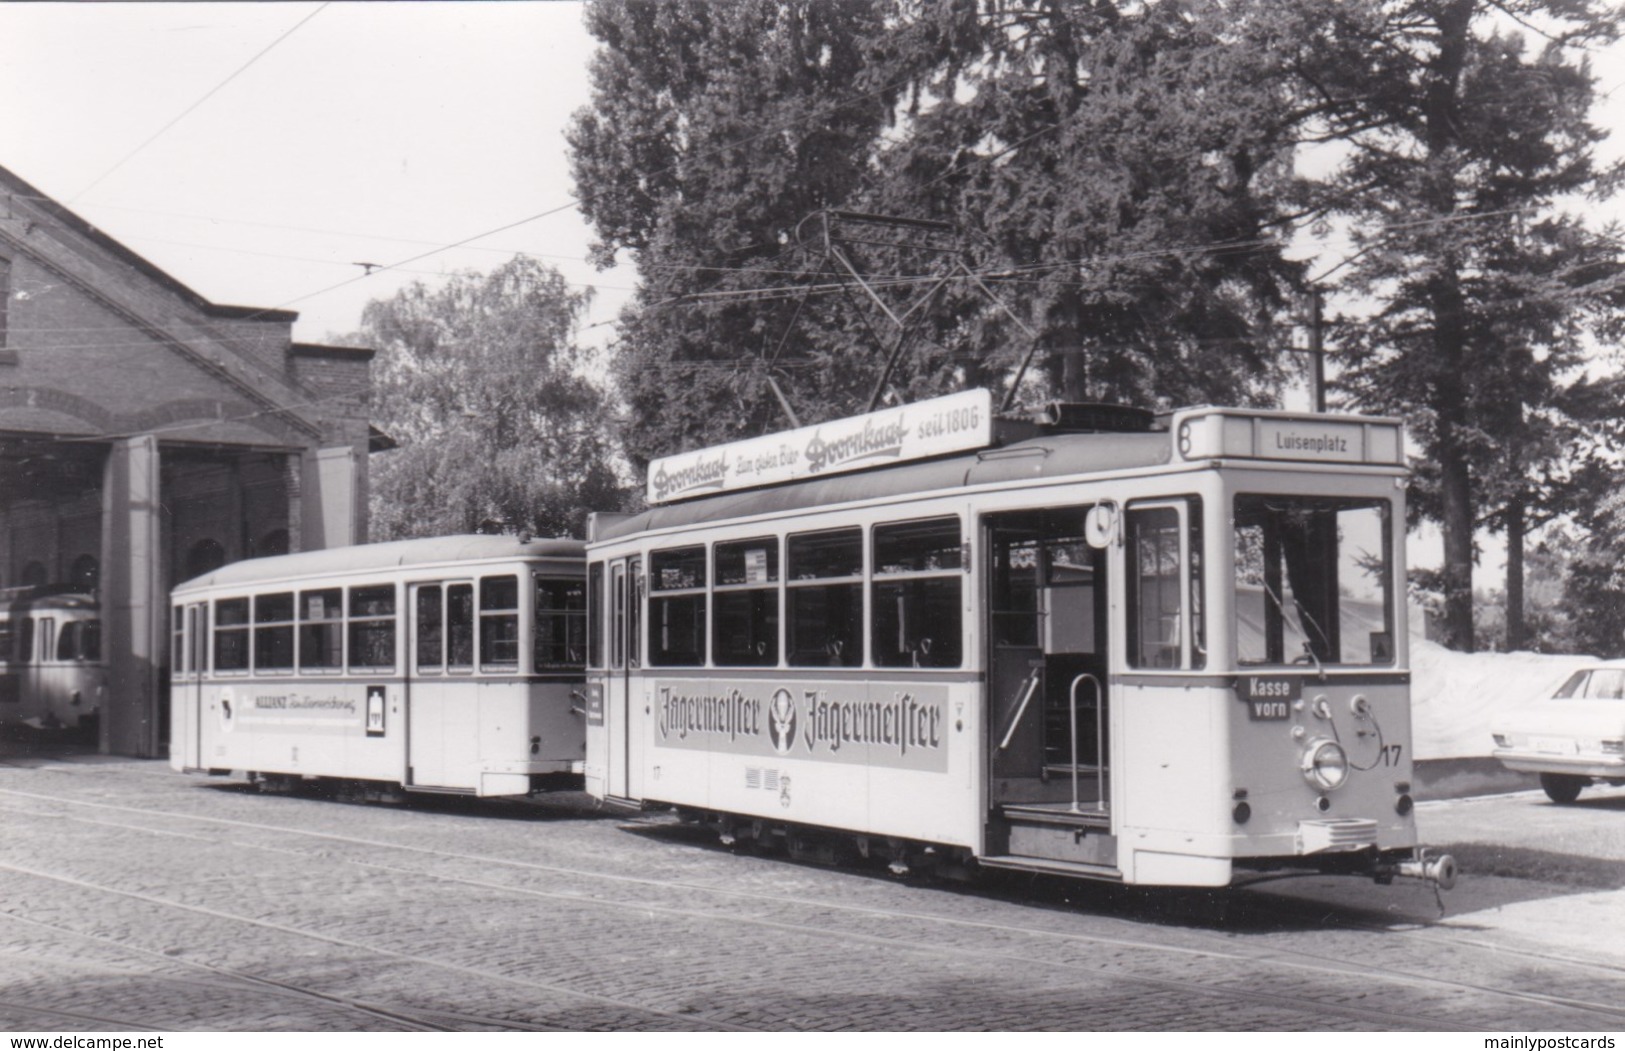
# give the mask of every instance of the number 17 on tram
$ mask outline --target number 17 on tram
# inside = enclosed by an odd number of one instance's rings
[[[1415,828],[1405,595],[1403,430],[1394,419],[1211,408],[1152,414],[1099,406],[1055,406],[1031,420],[994,420],[990,393],[978,390],[653,462],[646,513],[594,518],[588,545],[587,791],[607,801],[673,809],[735,841],[752,840],[816,858],[852,853],[886,860],[894,870],[1004,868],[1148,885],[1216,887],[1273,869],[1409,877],[1451,886],[1456,865],[1421,848]]]

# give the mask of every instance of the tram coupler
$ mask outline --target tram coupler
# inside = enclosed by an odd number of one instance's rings
[[[1458,867],[1452,855],[1444,854],[1430,857],[1427,848],[1418,848],[1413,856],[1390,863],[1378,863],[1374,876],[1378,883],[1387,883],[1396,877],[1420,880],[1434,884],[1439,890],[1451,890],[1455,885],[1458,874]]]

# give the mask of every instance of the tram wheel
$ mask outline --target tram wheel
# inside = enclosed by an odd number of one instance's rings
[[[1572,803],[1577,799],[1586,783],[1585,779],[1570,775],[1543,773],[1539,775],[1541,787],[1551,801],[1561,804]]]

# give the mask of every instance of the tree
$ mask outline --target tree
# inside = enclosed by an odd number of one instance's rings
[[[606,398],[581,372],[586,359],[572,339],[587,293],[571,292],[558,272],[521,255],[489,274],[461,271],[435,289],[417,281],[387,300],[375,300],[364,309],[361,340],[378,349],[374,388],[376,421],[401,447],[373,459],[370,500],[372,523],[379,539],[474,531],[493,524],[546,536],[581,535],[587,511],[620,508],[624,495],[613,467]]]
[[[629,412],[625,443],[633,461],[763,430],[776,414],[765,364],[789,328],[771,307],[782,306],[792,264],[783,254],[798,222],[811,212],[853,199],[888,111],[883,96],[853,88],[864,66],[858,41],[882,28],[875,5],[864,0],[804,2],[662,3],[608,0],[588,8],[588,27],[603,44],[592,65],[594,104],[577,115],[570,134],[573,169],[583,210],[596,226],[600,262],[626,249],[639,269],[639,292],[623,318],[612,367]],[[853,370],[839,365],[845,348],[814,326],[801,326],[778,367],[795,374],[807,403],[852,390]]]
[[[950,283],[922,313],[895,385],[911,397],[1008,379],[1031,350],[1044,369],[1046,393],[1147,403],[1268,400],[1278,374],[1273,321],[1298,270],[1283,260],[1278,196],[1288,188],[1291,125],[1282,122],[1284,79],[1263,75],[1274,55],[1265,3],[1113,3],[758,0],[724,5],[604,0],[590,8],[588,26],[604,45],[593,63],[594,105],[577,116],[571,139],[577,184],[604,258],[627,249],[640,269],[640,296],[623,318],[614,373],[633,413],[628,445],[633,460],[763,429],[779,412],[768,378],[782,379],[797,410],[812,420],[860,410],[895,333],[867,321],[868,303],[836,281],[816,245],[801,245],[796,229],[811,212],[831,208],[949,221],[965,234],[965,266],[978,277]],[[901,296],[925,294],[940,277],[899,252],[878,251],[879,285]]]
[[[1404,416],[1430,463],[1414,490],[1418,506],[1441,523],[1444,541],[1444,618],[1452,646],[1471,651],[1473,532],[1482,517],[1507,527],[1509,545],[1522,554],[1524,516],[1543,473],[1551,472],[1590,420],[1570,414],[1598,401],[1587,396],[1582,371],[1588,333],[1605,332],[1618,299],[1619,248],[1611,231],[1595,232],[1559,207],[1566,196],[1609,193],[1616,175],[1593,164],[1592,148],[1604,135],[1587,121],[1595,89],[1588,68],[1572,49],[1614,38],[1619,14],[1588,0],[1372,0],[1318,5],[1299,74],[1326,136],[1348,144],[1349,158],[1325,185],[1327,208],[1351,219],[1354,248],[1342,289],[1376,304],[1347,327],[1340,341],[1353,358],[1341,381],[1358,406]],[[1531,55],[1524,34],[1505,30],[1507,20],[1546,27],[1547,45]],[[1521,597],[1521,581],[1509,581],[1508,598]]]

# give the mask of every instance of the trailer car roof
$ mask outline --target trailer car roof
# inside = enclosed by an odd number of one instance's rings
[[[410,566],[512,558],[583,559],[584,547],[582,541],[569,539],[532,539],[525,542],[514,536],[471,534],[395,541],[333,548],[234,562],[180,584],[176,591],[218,586],[246,585],[273,580],[308,577]]]

